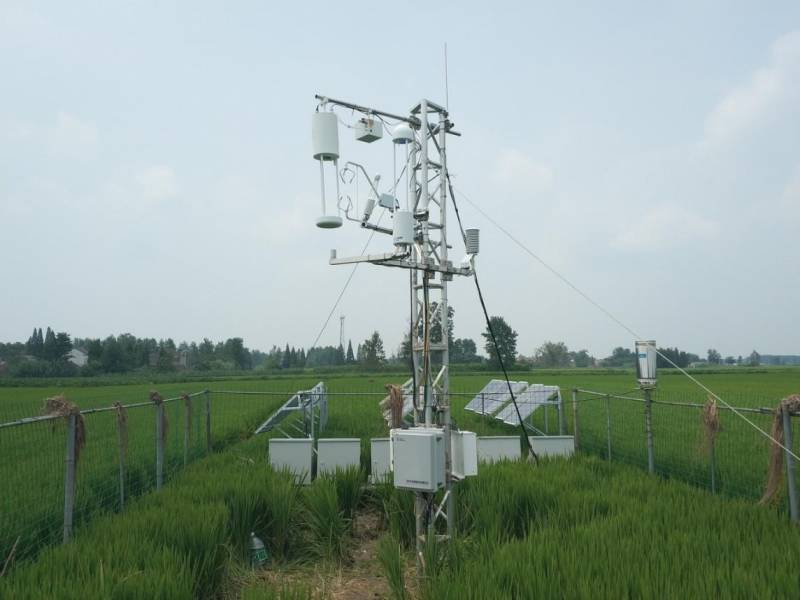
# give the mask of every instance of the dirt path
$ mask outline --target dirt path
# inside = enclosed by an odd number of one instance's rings
[[[311,587],[320,598],[335,600],[382,600],[391,598],[390,589],[377,558],[377,548],[378,540],[385,532],[382,526],[380,514],[373,510],[365,510],[356,515],[352,549],[348,560],[338,567],[333,568],[321,566],[305,566],[294,568],[290,567],[273,570],[268,569],[257,574],[258,579],[278,590],[285,585],[302,585]]]

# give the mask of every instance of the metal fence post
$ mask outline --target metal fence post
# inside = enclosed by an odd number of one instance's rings
[[[648,462],[648,472],[653,475],[655,471],[654,458],[652,419],[652,392],[649,388],[644,390],[645,398],[645,423],[646,439]]]
[[[212,451],[212,440],[211,417],[211,395],[208,389],[204,391],[205,395],[206,413],[205,418],[206,440],[206,451],[209,455]]]
[[[123,429],[125,426],[120,415],[119,411],[124,410],[118,402],[117,417],[118,449],[119,477],[120,510],[124,509],[125,497],[125,437],[126,433]]]
[[[161,489],[163,482],[164,443],[164,409],[163,402],[158,402],[156,405],[156,488]]]
[[[710,473],[711,493],[714,494],[716,493],[716,470],[715,447],[715,436],[712,436],[710,442],[709,450],[710,466]]]
[[[557,406],[558,412],[558,431],[561,436],[565,435],[565,425],[564,404],[562,395],[559,390],[558,397],[558,402]]]
[[[546,402],[544,405],[544,425],[545,435],[549,435],[549,420],[548,416],[549,410],[549,406]]]
[[[579,434],[578,417],[577,394],[577,389],[572,389],[573,423],[574,447],[576,451],[579,449]]]
[[[789,498],[789,506],[790,518],[792,522],[797,522],[799,517],[798,512],[798,502],[796,484],[794,456],[792,455],[793,445],[792,419],[788,408],[784,406],[782,412],[784,435],[785,452],[787,473],[787,483]]]
[[[73,413],[68,416],[67,425],[65,460],[64,511],[63,543],[68,542],[71,538],[73,526],[73,518],[75,499],[76,477],[76,438],[78,414]]]
[[[606,394],[606,405],[607,445],[607,459],[610,461],[612,457],[611,442],[611,423],[610,400],[610,396]]]
[[[188,466],[189,458],[192,423],[191,425],[192,412],[191,399],[188,395],[184,394],[184,433],[183,456],[184,467]]]

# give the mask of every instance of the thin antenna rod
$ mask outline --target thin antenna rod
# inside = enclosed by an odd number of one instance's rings
[[[448,112],[450,111],[449,100],[448,72],[447,44],[445,41],[444,46],[444,63],[445,85],[445,94],[446,98],[445,107]]]

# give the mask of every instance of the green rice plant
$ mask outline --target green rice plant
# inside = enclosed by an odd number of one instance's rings
[[[300,488],[294,482],[291,473],[278,473],[272,480],[269,492],[270,506],[269,510],[270,518],[267,529],[267,534],[264,539],[273,556],[278,560],[287,560],[291,554],[293,543],[297,543],[297,533],[300,524],[301,516]]]
[[[377,553],[377,557],[386,578],[389,584],[390,589],[395,600],[405,600],[407,595],[404,578],[402,547],[398,539],[390,534],[384,536],[378,541]]]
[[[312,554],[318,558],[327,561],[338,562],[345,556],[347,547],[347,535],[350,525],[341,508],[337,496],[337,489],[335,479],[324,477],[317,480],[305,490],[304,498],[305,502],[304,524],[308,532],[308,547]]]
[[[346,469],[337,469],[333,476],[336,486],[337,496],[340,507],[345,517],[352,523],[354,519],[357,508],[361,505],[366,479],[365,472],[356,467],[350,467]]]

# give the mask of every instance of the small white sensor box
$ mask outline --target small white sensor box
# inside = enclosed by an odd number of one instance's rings
[[[353,127],[354,127],[355,136],[356,140],[369,143],[382,139],[383,131],[382,123],[377,119],[370,117],[365,117],[358,120]]]

